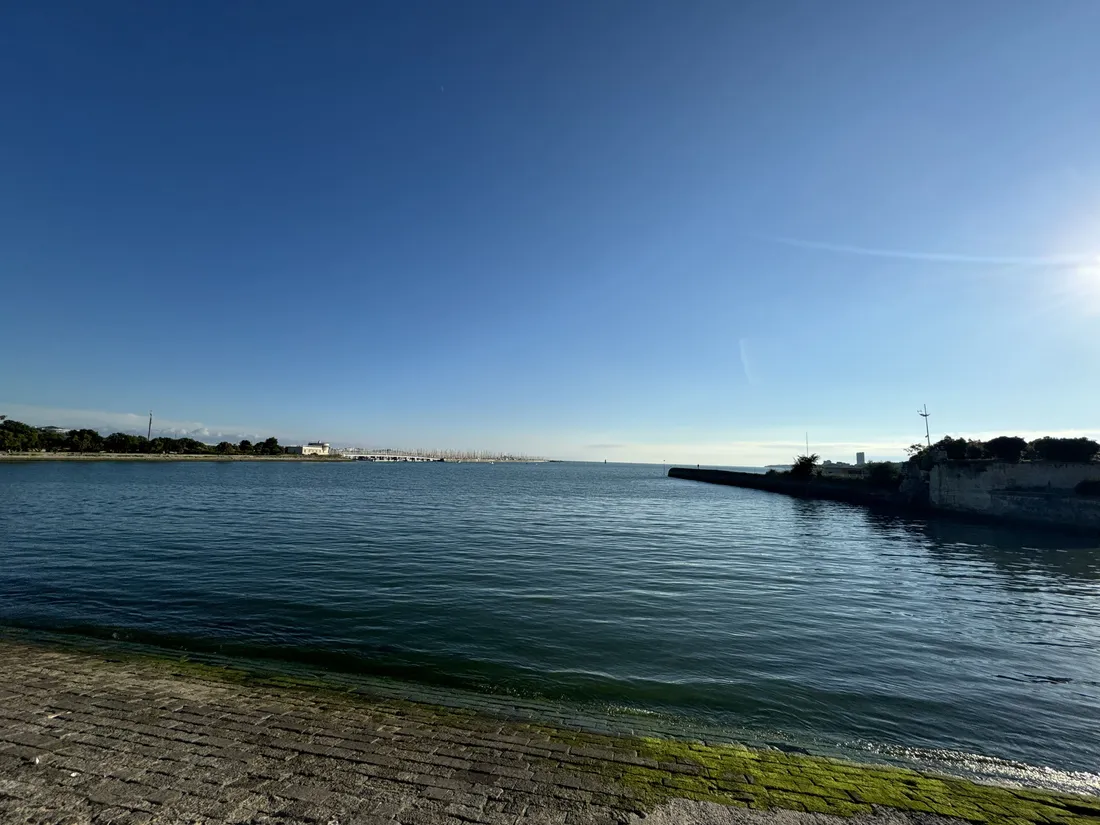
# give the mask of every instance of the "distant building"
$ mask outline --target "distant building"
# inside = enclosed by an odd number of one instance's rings
[[[40,431],[53,434],[67,434],[70,430],[70,428],[64,428],[56,426],[44,426],[39,428]]]
[[[327,456],[331,453],[330,448],[330,444],[326,442],[311,442],[305,445],[287,446],[285,449],[288,454]]]
[[[844,462],[833,462],[830,460],[825,460],[820,467],[820,472],[823,477],[842,478],[863,478],[866,474],[866,468],[863,466],[857,466]]]
[[[856,452],[856,466],[864,466],[866,462],[865,459],[865,452]]]
[[[848,464],[834,464],[821,466],[821,475],[825,477],[844,478],[862,478],[866,476],[867,472],[866,467],[859,467]]]

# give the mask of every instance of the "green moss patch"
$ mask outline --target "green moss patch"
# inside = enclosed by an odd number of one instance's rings
[[[777,808],[847,816],[872,812],[872,806],[885,806],[913,813],[928,813],[995,825],[1020,825],[1025,822],[1070,825],[1100,822],[1100,799],[979,784],[952,777],[927,775],[906,769],[848,763],[830,759],[772,751],[755,751],[741,746],[711,745],[659,739],[603,737],[602,746],[615,748],[616,756],[635,760],[624,766],[613,758],[597,770],[618,781],[645,808],[679,797],[764,809]]]

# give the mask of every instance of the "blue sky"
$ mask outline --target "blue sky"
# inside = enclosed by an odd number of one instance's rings
[[[928,403],[934,434],[1100,432],[1100,48],[1098,2],[632,2],[30,4],[6,9],[0,32],[0,327],[0,411],[40,423],[115,425],[152,408],[166,425],[193,432],[269,434],[345,443],[513,450],[564,458],[732,463],[785,462],[804,441],[828,457],[894,456],[924,433],[916,408]]]

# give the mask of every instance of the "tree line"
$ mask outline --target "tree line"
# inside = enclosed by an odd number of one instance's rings
[[[1021,461],[1040,461],[1064,463],[1086,463],[1092,461],[1100,451],[1100,444],[1085,437],[1069,438],[1043,437],[1030,441],[1018,436],[1001,436],[985,441],[946,436],[931,446],[915,444],[906,449],[910,457],[924,463],[930,462],[934,451],[942,452],[950,460],[993,460],[1009,463],[1017,463]]]
[[[94,429],[77,429],[62,431],[55,428],[32,426],[0,416],[0,452],[32,452],[36,451],[90,453],[101,452],[127,454],[145,453],[150,454],[282,455],[287,451],[274,436],[254,443],[246,439],[235,443],[223,441],[215,445],[205,443],[189,437],[177,438],[160,437],[149,439],[143,436],[117,432],[104,437]],[[483,451],[435,450],[403,450],[381,449],[372,452],[406,455],[417,455],[454,461],[484,460],[507,461],[528,461],[534,459],[522,454],[506,454]]]
[[[150,439],[143,436],[117,432],[105,437],[95,430],[85,428],[62,431],[52,428],[35,427],[0,415],[0,451],[15,452],[31,452],[36,451],[90,453],[100,452],[132,454],[139,453],[155,454],[174,453],[180,454],[263,455],[281,455],[286,451],[274,437],[254,443],[246,439],[235,444],[227,441],[212,445],[189,437],[177,438],[159,437]]]
[[[1071,438],[1043,437],[1030,441],[1018,436],[1001,436],[985,441],[946,436],[932,445],[914,444],[906,449],[910,459],[926,470],[931,469],[937,454],[945,456],[949,460],[985,460],[1013,463],[1024,461],[1041,461],[1059,463],[1088,463],[1100,457],[1100,443],[1084,437]],[[902,474],[900,467],[891,462],[871,462],[865,465],[865,478],[854,482],[868,484],[874,487],[897,490]],[[767,475],[783,476],[802,481],[808,481],[820,475],[820,455],[811,454],[796,456],[790,469],[786,471],[769,470]],[[1085,492],[1086,486],[1091,492],[1098,484],[1094,482],[1081,482],[1079,492]],[[1100,496],[1100,488],[1087,494]]]

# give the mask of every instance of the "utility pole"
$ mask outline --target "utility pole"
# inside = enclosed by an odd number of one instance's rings
[[[153,415],[151,410],[149,416],[149,421],[147,435],[147,440],[151,440],[151,430]]]
[[[928,419],[930,415],[927,411],[927,407],[925,403],[923,411],[918,410],[918,414],[924,418],[926,425],[926,437],[927,443],[929,447],[931,446],[930,437],[929,424]]]

